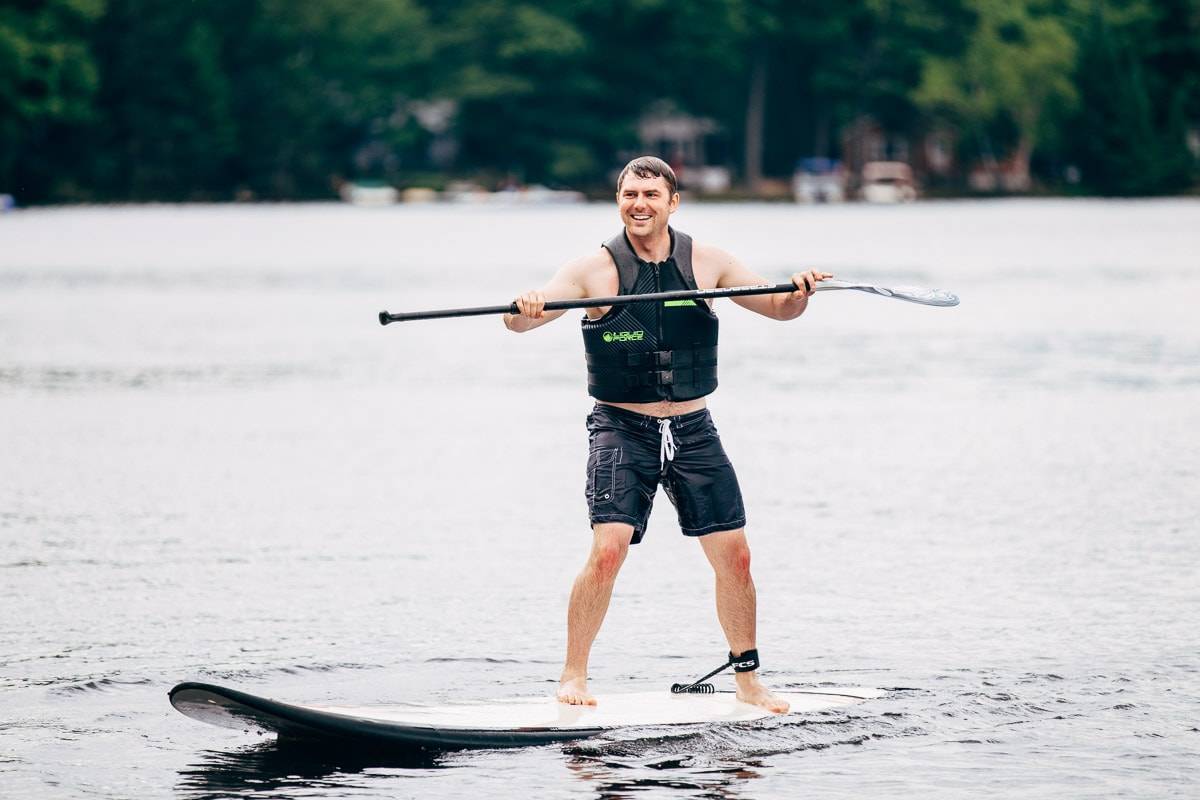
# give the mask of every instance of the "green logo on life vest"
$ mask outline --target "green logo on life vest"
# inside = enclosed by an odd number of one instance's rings
[[[644,338],[644,330],[637,330],[635,331],[605,332],[602,337],[605,343],[621,342],[642,341]]]

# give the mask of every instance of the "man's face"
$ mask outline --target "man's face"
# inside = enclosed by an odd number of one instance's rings
[[[666,230],[670,215],[677,209],[679,202],[679,193],[671,194],[666,179],[660,176],[643,178],[631,173],[626,175],[618,192],[617,199],[620,215],[630,235],[641,237],[651,236]]]

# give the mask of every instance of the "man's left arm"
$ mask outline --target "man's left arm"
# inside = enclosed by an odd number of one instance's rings
[[[831,273],[813,270],[794,273],[791,277],[792,282],[797,288],[795,292],[758,295],[740,296],[731,298],[736,304],[767,317],[779,320],[790,320],[800,316],[806,309],[809,298],[815,291],[818,282],[834,277]],[[716,287],[721,288],[759,285],[769,283],[766,279],[750,270],[733,256],[717,248],[705,247],[701,253],[707,267],[717,276]]]

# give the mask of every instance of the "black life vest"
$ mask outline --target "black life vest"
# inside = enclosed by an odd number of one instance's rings
[[[587,362],[589,395],[607,402],[645,403],[663,400],[684,401],[706,396],[717,388],[718,319],[704,300],[641,302],[611,307],[599,320],[583,319],[582,328]],[[645,262],[637,256],[624,231],[602,245],[610,252],[618,271],[620,295],[698,288],[692,270],[692,239],[669,228],[672,242],[671,255],[662,263]]]

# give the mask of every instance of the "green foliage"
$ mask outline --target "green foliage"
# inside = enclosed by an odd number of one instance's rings
[[[98,84],[97,70],[88,50],[88,40],[92,24],[103,12],[103,0],[44,0],[44,2],[6,4],[0,7],[0,191],[17,188],[25,183],[24,170],[17,170],[19,157],[42,162],[42,150],[49,137],[48,130],[54,126],[76,124],[88,120],[93,112],[92,99]]]
[[[119,197],[138,200],[196,198],[217,195],[230,180],[229,161],[236,149],[236,127],[231,108],[233,87],[223,67],[218,21],[196,13],[193,9],[160,0],[110,0],[108,11],[100,24],[95,49],[104,80],[100,94],[101,119],[91,140],[95,180]]]
[[[934,56],[952,56],[961,52],[974,17],[964,0],[867,0],[857,3],[827,2],[781,5],[772,66],[774,76],[771,103],[771,128],[788,135],[768,144],[768,162],[773,148],[775,170],[788,169],[797,156],[812,154],[836,156],[836,131],[861,115],[870,115],[895,132],[916,134],[923,122],[911,95],[920,82],[924,63]]]
[[[436,91],[458,102],[456,132],[460,145],[459,165],[471,169],[498,169],[531,181],[555,181],[552,168],[558,150],[565,146],[590,150],[603,148],[603,137],[597,129],[589,129],[589,103],[601,89],[587,73],[590,41],[574,22],[570,3],[535,5],[505,0],[477,0],[473,2],[445,4],[440,28],[443,32],[437,61],[450,66],[438,75]]]
[[[959,57],[930,57],[925,63],[922,80],[913,97],[921,107],[977,132],[1002,124],[1006,118],[1015,125],[1020,145],[1030,152],[1040,137],[1045,111],[1070,109],[1079,99],[1072,79],[1077,45],[1061,19],[1046,12],[1042,0],[972,0],[979,19],[964,51]]]
[[[88,102],[97,85],[96,69],[88,55],[85,36],[91,23],[100,16],[104,6],[100,0],[55,0],[46,2],[0,7],[0,111],[22,121],[53,120],[76,121],[88,117]]]
[[[324,0],[261,0],[255,3],[224,0],[224,15],[240,26],[241,34],[226,43],[226,70],[236,77],[235,114],[239,124],[238,155],[233,166],[240,186],[259,197],[279,198],[329,196],[335,177],[353,173],[354,152],[375,137],[406,143],[412,128],[404,113],[406,101],[429,87],[424,73],[434,52],[425,11],[410,0],[357,0],[353,4]]]
[[[568,184],[590,179],[595,175],[602,165],[597,164],[589,148],[579,144],[556,142],[551,147],[548,175],[556,182]]]
[[[1155,193],[1185,189],[1196,176],[1185,132],[1200,123],[1200,13],[1192,0],[691,0],[9,0],[0,7],[0,191],[16,191],[24,202],[81,199],[196,199],[329,197],[340,179],[431,180],[430,174],[490,175],[577,186],[604,186],[622,157],[639,147],[636,122],[656,102],[716,121],[724,146],[709,153],[735,169],[760,160],[766,175],[786,175],[800,155],[838,155],[839,130],[865,115],[915,142],[934,122],[958,127],[966,159],[1014,153],[1058,173],[1068,164],[1079,165],[1089,187],[1108,193]]]
[[[1103,194],[1144,195],[1182,191],[1195,179],[1195,161],[1186,146],[1186,123],[1200,119],[1200,100],[1197,90],[1200,79],[1200,16],[1194,8],[1189,16],[1182,3],[1153,4],[1141,1],[1118,4],[1092,3],[1080,36],[1082,45],[1076,78],[1084,101],[1070,128],[1077,134],[1069,155],[1080,166],[1085,183]]]

